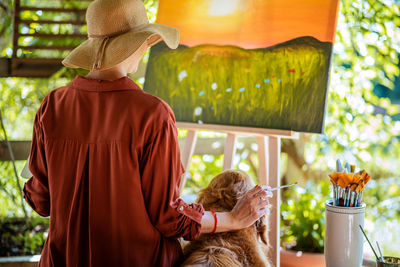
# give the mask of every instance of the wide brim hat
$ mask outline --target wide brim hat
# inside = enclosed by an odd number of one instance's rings
[[[164,41],[169,48],[174,49],[178,47],[179,43],[179,31],[175,28],[159,24],[153,24],[149,23],[146,13],[145,6],[141,0],[96,0],[89,5],[86,13],[86,17],[88,33],[89,38],[73,50],[70,53],[62,62],[65,66],[75,68],[81,68],[89,70],[95,69],[100,70],[108,69],[122,62],[130,56],[136,51],[146,42],[150,46],[160,41]]]

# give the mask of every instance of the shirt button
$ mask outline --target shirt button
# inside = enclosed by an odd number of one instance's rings
[[[183,205],[182,207],[181,205],[179,208],[180,211],[183,211],[184,209]]]

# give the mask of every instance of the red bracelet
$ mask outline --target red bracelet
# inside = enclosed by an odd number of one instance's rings
[[[218,223],[216,212],[212,210],[209,211],[213,214],[214,218],[214,227],[212,231],[211,230],[210,234],[214,234],[217,228],[217,221]]]

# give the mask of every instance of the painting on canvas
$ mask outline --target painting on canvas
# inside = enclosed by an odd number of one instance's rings
[[[173,51],[161,42],[152,47],[146,71],[144,90],[160,97],[171,106],[175,114],[177,121],[199,123],[289,130],[318,133],[323,132],[324,117],[328,86],[329,70],[337,20],[338,0],[184,0],[159,0],[159,8],[156,22],[178,28],[180,32],[180,46]]]

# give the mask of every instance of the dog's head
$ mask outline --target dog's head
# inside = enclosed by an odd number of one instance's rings
[[[198,203],[202,204],[205,210],[212,210],[222,212],[226,212],[231,211],[239,199],[255,186],[255,185],[251,178],[244,172],[236,170],[229,170],[221,173],[214,177],[207,187],[200,191],[197,201]],[[267,225],[265,215],[256,221],[255,225],[258,235],[265,244],[267,244]]]
[[[213,210],[221,212],[231,211],[235,205],[238,200],[244,195],[252,188],[254,187],[254,184],[250,177],[245,173],[241,171],[232,170],[228,170],[221,173],[214,177],[207,187],[200,191],[197,201],[198,203],[202,204],[205,210]]]

